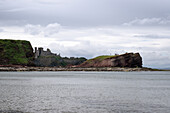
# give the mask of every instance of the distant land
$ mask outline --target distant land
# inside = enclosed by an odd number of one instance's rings
[[[44,51],[43,48],[39,47],[38,49],[36,48],[35,47],[35,52],[33,52],[33,49],[30,42],[28,41],[22,40],[18,40],[0,39],[0,65],[3,66],[15,65],[24,66],[32,66],[49,67],[64,67],[69,66],[78,65],[87,60],[87,59],[83,57],[79,58],[71,57],[70,58],[66,57],[61,57],[60,54],[55,54],[50,51],[50,49],[47,49],[47,51]]]
[[[158,68],[161,70],[170,70],[170,68]]]
[[[37,71],[35,70],[42,71],[93,71],[143,71],[147,71],[151,70],[153,71],[158,69],[144,68],[142,66],[142,58],[139,53],[127,53],[120,55],[112,55],[114,56],[108,55],[98,56],[98,57],[90,59],[87,60],[87,59],[83,57],[77,58],[79,57],[61,57],[61,55],[52,53],[50,49],[45,50],[44,51],[42,47],[37,48],[37,46],[34,51],[31,44],[29,41],[21,40],[0,39],[0,71]]]

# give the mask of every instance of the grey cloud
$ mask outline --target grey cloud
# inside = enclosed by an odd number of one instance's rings
[[[46,1],[48,0],[37,0],[36,2],[41,4],[44,5],[50,5],[63,4],[63,1],[65,0],[61,1],[50,0]]]
[[[114,49],[113,47],[112,49],[110,46],[96,42],[85,40],[80,40],[76,42],[80,42],[79,43],[73,46],[65,46],[60,43],[52,43],[47,46],[50,47],[52,51],[57,52],[55,53],[60,53],[62,57],[63,56],[67,56],[72,57],[70,56],[78,57],[82,57],[91,58],[101,55],[110,55],[110,54],[114,55],[116,53],[125,53],[125,51],[121,48],[122,46],[115,45]],[[69,42],[72,43],[72,41]]]
[[[167,56],[170,55],[168,51],[165,51],[161,52],[163,51],[159,52],[155,51],[152,52],[146,51],[142,52],[141,53],[143,58],[144,64],[146,67],[159,68],[166,68],[170,66],[170,62],[167,61],[170,61],[170,57]]]
[[[170,22],[170,18],[168,17],[166,18],[146,18],[140,19],[136,18],[136,19],[131,21],[127,23],[125,23],[122,25],[129,26],[168,26],[169,28]]]
[[[139,35],[135,35],[133,36],[139,38],[143,38],[156,39],[170,39],[170,35],[163,35],[149,34],[143,34]]]
[[[47,26],[35,25],[27,24],[25,27],[25,33],[28,33],[32,35],[38,35],[42,33],[45,37],[51,36],[52,35],[58,33],[61,27],[60,24],[56,23],[51,23],[53,24],[48,24]]]
[[[61,25],[57,23],[53,23],[55,24],[50,24],[45,27],[44,31],[44,35],[47,37],[54,34],[58,33],[61,28]]]
[[[0,28],[0,32],[3,32],[4,30]]]
[[[12,9],[9,9],[1,11],[1,12],[10,13],[18,12],[26,10],[25,8],[16,8]]]
[[[91,58],[97,55],[105,54],[106,53],[106,49],[99,45],[94,44],[88,41],[81,41],[78,45],[69,47],[64,46],[59,44],[53,43],[49,45],[50,48],[56,52],[59,53],[63,56],[67,56],[72,57],[70,56],[78,57],[82,57]]]
[[[168,4],[170,4],[170,0],[137,0],[139,1],[133,0],[98,0],[49,0],[51,1],[40,0],[34,1],[36,0],[12,0],[4,0],[6,1],[1,1],[0,14],[1,15],[0,20],[1,25],[20,25],[29,24],[27,23],[38,25],[36,24],[45,25],[51,23],[57,22],[63,25],[64,26],[77,27],[100,26],[104,26],[119,25],[126,22],[130,21],[136,17],[139,18],[151,18],[155,17],[159,18],[166,17],[168,13],[169,15],[170,13],[170,8]],[[25,22],[15,23],[15,21],[19,21],[21,20]]]
[[[29,24],[25,26],[25,32],[30,34],[33,35],[37,35],[41,33],[42,31],[42,27],[39,25],[33,25]]]

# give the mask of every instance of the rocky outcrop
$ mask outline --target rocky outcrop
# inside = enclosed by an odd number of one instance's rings
[[[33,58],[34,54],[33,53],[33,49],[29,41],[21,40],[14,40],[0,39],[0,65],[33,65]]]
[[[126,53],[126,54],[111,56],[100,56],[86,61],[78,66],[76,67],[128,67],[132,68],[137,67],[142,67],[142,59],[139,53]]]

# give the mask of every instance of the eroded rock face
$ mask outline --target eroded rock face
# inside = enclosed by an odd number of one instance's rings
[[[100,58],[100,57],[88,60],[76,67],[142,67],[142,58],[139,53],[127,53],[125,54],[113,56],[109,56],[111,57],[107,56],[106,58]]]

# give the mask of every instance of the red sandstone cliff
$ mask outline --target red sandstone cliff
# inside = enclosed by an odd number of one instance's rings
[[[126,53],[126,54],[111,56],[100,56],[86,61],[78,66],[76,67],[142,67],[142,58],[139,53]]]

